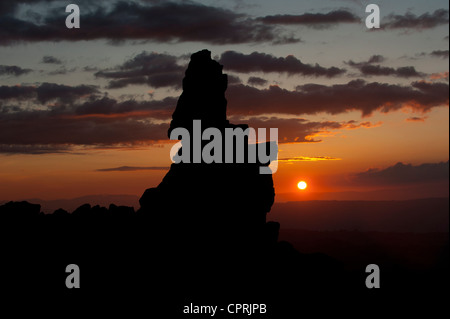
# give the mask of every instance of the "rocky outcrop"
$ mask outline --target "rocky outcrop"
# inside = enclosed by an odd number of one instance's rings
[[[227,75],[222,73],[223,66],[211,59],[211,52],[207,50],[203,50],[196,53],[192,54],[190,63],[185,73],[182,85],[183,91],[179,99],[175,110],[172,117],[172,121],[169,130],[169,137],[171,131],[177,127],[181,127],[190,128],[194,119],[202,119],[204,126],[221,128],[227,126],[229,123],[226,116],[227,101],[225,97],[225,92],[227,88]]]
[[[150,215],[159,225],[176,230],[173,236],[188,241],[195,237],[199,241],[205,241],[218,246],[246,247],[247,242],[257,246],[267,244],[267,237],[276,241],[276,236],[273,237],[275,225],[266,226],[266,214],[270,211],[275,195],[271,174],[260,174],[259,168],[269,163],[251,163],[246,156],[243,163],[182,163],[174,163],[161,183],[155,188],[147,189],[140,199],[141,208],[138,212]],[[192,55],[183,80],[183,92],[180,97],[169,130],[169,136],[174,129],[182,127],[190,133],[191,139],[189,146],[183,145],[179,153],[183,152],[186,147],[190,147],[191,160],[193,152],[193,120],[201,120],[202,131],[210,127],[217,128],[223,133],[226,128],[248,128],[245,124],[235,125],[228,122],[226,115],[226,106],[225,91],[227,87],[227,75],[222,73],[222,66],[211,58],[210,51],[204,50]],[[226,152],[224,141],[222,147],[222,154]]]

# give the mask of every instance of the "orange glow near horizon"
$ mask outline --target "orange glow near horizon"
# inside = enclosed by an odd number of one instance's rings
[[[354,186],[346,182],[347,177],[370,168],[384,169],[398,162],[415,165],[423,163],[434,163],[448,160],[448,108],[434,109],[423,122],[405,121],[405,118],[424,115],[420,114],[398,112],[389,115],[373,114],[374,122],[383,121],[385,125],[372,129],[345,130],[345,138],[339,135],[326,138],[321,143],[279,144],[279,168],[273,176],[277,201],[307,199],[314,199],[315,194],[323,193],[372,191],[379,187],[361,184]],[[76,146],[68,152],[49,154],[14,154],[0,155],[0,201],[18,200],[38,198],[48,200],[65,199],[98,194],[134,194],[139,197],[148,187],[157,187],[167,170],[105,171],[98,170],[126,166],[142,168],[151,167],[167,167],[171,165],[169,153],[172,146],[177,141],[163,140],[152,146],[145,142],[120,147]],[[300,180],[308,182],[307,190],[301,191],[296,187]],[[344,119],[337,116],[333,120],[340,121]],[[313,117],[312,121],[319,120]]]

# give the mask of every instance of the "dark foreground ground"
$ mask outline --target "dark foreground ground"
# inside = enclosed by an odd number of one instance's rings
[[[31,213],[27,208],[19,215],[3,208],[1,228],[1,270],[2,310],[10,306],[17,315],[26,313],[34,315],[56,313],[59,317],[96,314],[102,317],[112,316],[162,318],[208,318],[212,314],[183,314],[183,308],[192,305],[216,305],[225,310],[215,314],[214,318],[326,318],[339,315],[362,318],[369,316],[422,314],[428,318],[448,316],[449,278],[449,233],[396,233],[345,231],[312,231],[282,228],[277,244],[242,244],[239,235],[230,233],[227,238],[218,239],[214,230],[197,230],[191,234],[188,230],[158,225],[151,216],[137,213],[131,208],[110,206],[109,209],[98,207],[80,209],[71,214],[61,211],[48,215]],[[368,289],[365,284],[365,265],[376,263],[381,269],[380,289]],[[266,312],[231,314],[226,309],[231,304],[265,304]],[[77,264],[80,269],[80,289],[68,289],[65,283],[68,275],[65,271],[68,264]],[[276,236],[268,228],[265,237]]]

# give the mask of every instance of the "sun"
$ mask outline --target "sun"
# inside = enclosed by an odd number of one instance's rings
[[[307,183],[304,181],[300,181],[297,185],[297,187],[301,190],[305,190],[307,187]]]

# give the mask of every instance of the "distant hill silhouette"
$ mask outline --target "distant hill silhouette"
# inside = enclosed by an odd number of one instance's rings
[[[93,206],[98,205],[108,207],[110,203],[114,203],[120,206],[128,206],[133,207],[137,209],[139,206],[139,196],[131,195],[102,195],[90,195],[67,199],[44,200],[40,199],[24,199],[24,201],[41,205],[41,211],[45,213],[52,213],[56,210],[61,208],[67,211],[71,212],[80,206],[86,203],[89,203]],[[7,203],[6,202],[0,204]]]
[[[382,189],[371,191],[352,191],[330,192],[317,192],[309,191],[306,193],[295,192],[277,193],[277,202],[303,201],[318,200],[337,200],[356,201],[360,200],[369,201],[383,201],[390,200],[390,201],[422,199],[433,198],[449,198],[449,192],[448,181],[441,183],[439,189],[436,184],[435,184],[430,187],[426,184],[421,184],[414,186],[407,186],[397,187],[394,189]]]
[[[275,203],[269,218],[280,222],[285,228],[326,231],[339,230],[379,231],[390,232],[449,232],[449,198],[430,198],[404,201],[304,201],[281,203]]]

